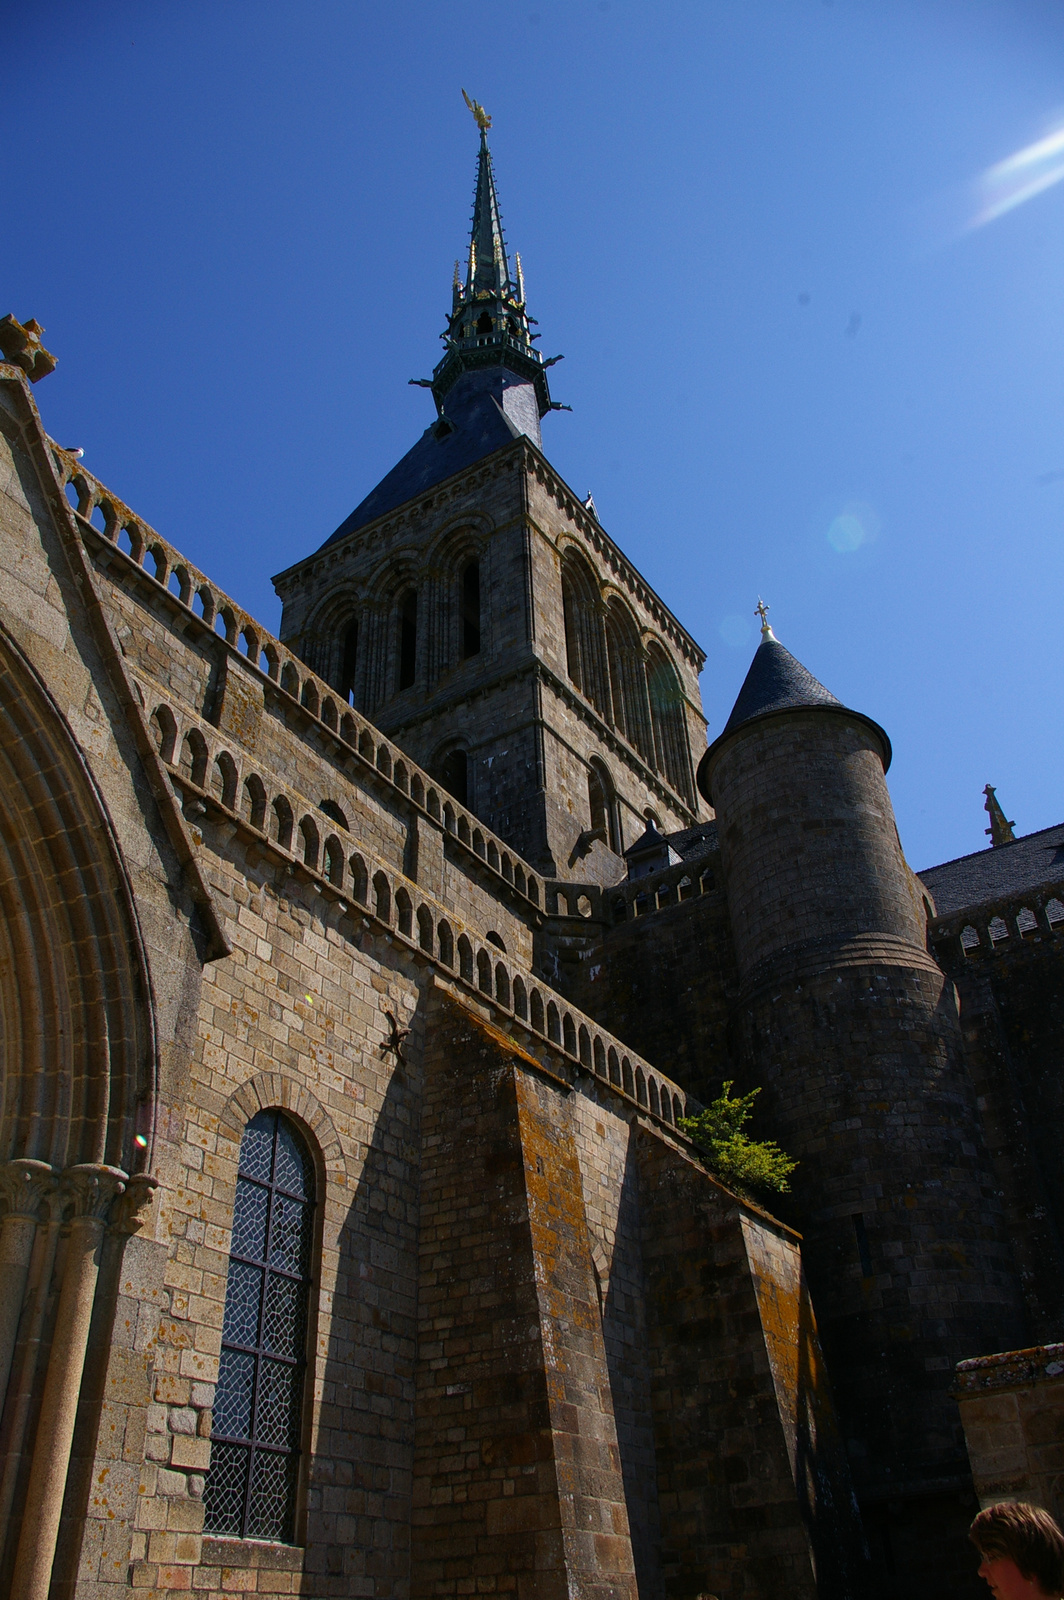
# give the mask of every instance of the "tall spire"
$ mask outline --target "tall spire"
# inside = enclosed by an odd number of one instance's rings
[[[471,234],[470,258],[465,290],[467,297],[485,291],[496,296],[516,295],[516,285],[510,283],[508,263],[492,162],[486,132],[482,128]]]
[[[445,353],[433,372],[431,385],[439,412],[443,413],[448,395],[465,373],[494,368],[505,385],[528,384],[537,434],[538,419],[554,408],[545,373],[552,361],[544,361],[536,347],[524,301],[524,282],[519,260],[513,277],[505,242],[492,159],[486,136],[492,119],[463,89],[462,94],[481,132],[472,221],[464,284],[457,272],[452,288],[452,308],[444,338]]]

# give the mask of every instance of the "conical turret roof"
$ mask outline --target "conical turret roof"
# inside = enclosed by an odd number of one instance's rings
[[[857,718],[874,731],[879,742],[885,771],[889,768],[892,752],[888,735],[874,720],[847,707],[777,640],[765,620],[762,630],[762,638],[724,729],[712,743],[699,764],[697,779],[700,792],[712,803],[709,782],[710,767],[717,752],[739,729],[754,721],[783,713],[817,709],[837,712]]]
[[[840,706],[841,702],[828,690],[769,632],[759,645],[724,730],[725,735],[755,717],[773,712],[825,705]]]

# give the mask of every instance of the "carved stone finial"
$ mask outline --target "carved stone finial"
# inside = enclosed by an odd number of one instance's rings
[[[0,349],[5,359],[20,367],[34,383],[53,372],[58,362],[42,345],[41,336],[45,330],[36,320],[31,318],[24,324],[18,322],[11,313],[0,319]]]
[[[20,1157],[0,1166],[0,1215],[17,1215],[40,1220],[42,1207],[57,1189],[58,1177],[48,1163]]]
[[[91,1218],[106,1222],[112,1202],[125,1191],[128,1176],[120,1169],[97,1163],[86,1163],[72,1166],[63,1171],[60,1181],[61,1196],[74,1218]]]
[[[1015,823],[1007,820],[996,796],[995,787],[988,784],[984,787],[985,803],[984,808],[988,813],[991,826],[983,831],[991,837],[992,848],[996,848],[1016,841],[1013,831]]]
[[[148,1174],[135,1174],[127,1180],[124,1193],[117,1197],[112,1205],[111,1226],[115,1232],[130,1235],[138,1233],[147,1220],[154,1194],[158,1186],[158,1179]]]

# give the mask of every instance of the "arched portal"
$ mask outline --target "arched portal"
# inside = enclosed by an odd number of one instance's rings
[[[13,639],[0,629],[0,1128],[0,1161],[29,1157],[60,1169],[79,1163],[101,1162],[128,1172],[144,1170],[150,1161],[155,1081],[155,1038],[147,970],[131,892],[109,818],[90,771],[60,711]]]

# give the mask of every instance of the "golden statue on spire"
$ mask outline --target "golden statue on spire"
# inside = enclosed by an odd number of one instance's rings
[[[467,106],[472,113],[479,129],[482,133],[490,129],[492,122],[491,117],[478,102],[470,98],[463,87],[461,92]]]

